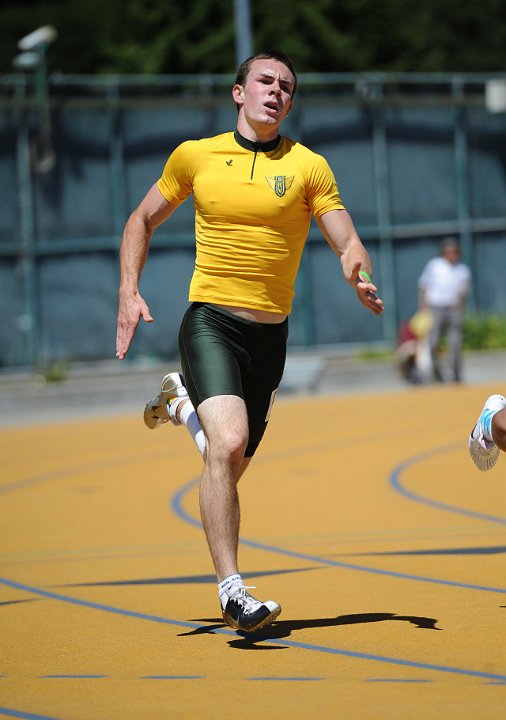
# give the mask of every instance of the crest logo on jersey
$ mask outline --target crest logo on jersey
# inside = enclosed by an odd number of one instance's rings
[[[285,195],[286,191],[290,189],[294,180],[294,176],[287,177],[285,176],[280,176],[270,177],[266,176],[266,179],[269,185],[278,197],[282,197]]]

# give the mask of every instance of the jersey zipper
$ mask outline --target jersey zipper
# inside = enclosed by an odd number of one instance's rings
[[[254,149],[254,155],[251,170],[250,180],[253,180],[255,165],[257,156],[259,149],[259,144],[255,142]]]
[[[237,128],[234,132],[234,138],[238,145],[247,150],[254,152],[250,176],[250,180],[253,180],[257,156],[260,151],[266,153],[275,150],[279,145],[281,141],[281,137],[279,135],[274,139],[267,142],[256,142],[249,140],[241,135]]]

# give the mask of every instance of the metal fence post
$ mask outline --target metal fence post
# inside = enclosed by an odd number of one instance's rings
[[[457,77],[452,80],[452,97],[454,104],[454,145],[456,180],[457,204],[457,219],[459,228],[460,242],[463,260],[471,270],[472,284],[471,282],[472,291],[467,305],[471,310],[475,310],[475,298],[474,285],[476,281],[474,270],[473,243],[470,220],[469,164],[468,159],[467,132],[464,102],[464,88],[462,79]]]
[[[385,312],[383,317],[384,339],[388,342],[394,342],[397,335],[397,316],[394,264],[390,198],[390,190],[388,156],[388,144],[385,113],[385,107],[383,97],[383,81],[375,78],[372,82],[372,146],[374,171],[379,243],[380,269],[380,277],[376,274],[381,295],[385,303]]]
[[[117,82],[111,81],[107,93],[107,98],[109,115],[110,151],[110,172],[112,207],[113,223],[114,232],[119,242],[125,221],[127,212],[126,203],[124,149],[124,134],[121,124],[121,110],[118,103],[119,89]]]
[[[310,262],[309,241],[307,241],[305,250],[302,255],[298,275],[298,297],[300,301],[301,329],[301,340],[303,348],[309,348],[313,346],[315,341],[315,326],[313,308],[313,294],[311,284]]]
[[[17,128],[16,147],[16,171],[18,223],[18,265],[21,276],[23,312],[18,321],[20,330],[24,335],[24,362],[34,368],[38,360],[38,344],[37,340],[39,332],[38,323],[37,301],[36,260],[33,194],[31,164],[30,133],[26,103],[26,81],[23,77],[23,82],[16,85],[16,98],[21,106],[16,124]]]

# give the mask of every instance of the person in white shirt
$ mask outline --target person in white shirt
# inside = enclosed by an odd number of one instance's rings
[[[443,382],[444,378],[439,361],[439,348],[443,333],[447,334],[448,341],[449,363],[455,382],[462,382],[462,350],[463,328],[466,300],[469,293],[471,276],[469,268],[461,262],[459,246],[455,238],[446,238],[442,244],[441,256],[431,259],[425,267],[419,279],[419,305],[422,310],[429,309],[432,316],[432,326],[430,336],[430,347],[433,375],[436,381]]]

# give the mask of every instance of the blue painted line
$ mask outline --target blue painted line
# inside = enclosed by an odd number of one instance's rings
[[[506,518],[482,513],[442,502],[417,494],[409,490],[401,484],[400,478],[405,470],[414,465],[439,454],[443,454],[462,445],[460,442],[439,447],[414,456],[400,463],[392,472],[390,476],[390,483],[395,491],[413,501],[427,505],[448,512],[455,514],[459,514],[476,519],[499,524],[506,525]]]
[[[28,476],[0,486],[0,495],[26,488],[31,486],[61,478],[65,478],[74,473],[79,473],[90,472],[97,469],[103,469],[106,467],[114,467],[119,462],[124,463],[127,458],[123,457],[104,461],[94,461],[86,463],[81,463],[68,467],[50,471],[39,475]],[[151,459],[158,457],[166,457],[166,453],[160,451],[148,453],[149,452],[139,453],[137,451],[133,457],[137,461],[142,458]]]
[[[269,638],[270,643],[276,643],[282,645],[337,655],[365,660],[376,661],[408,667],[474,677],[485,677],[491,680],[497,680],[506,681],[506,676],[502,675],[492,674],[481,671],[471,670],[449,666],[433,664],[407,660],[385,656],[377,655],[315,645],[311,645],[306,643],[286,641]]]
[[[179,576],[129,580],[77,583],[68,584],[56,586],[62,588],[99,587],[138,586],[151,585],[194,584],[209,584],[216,585],[216,574],[210,575]],[[273,570],[253,571],[247,573],[248,578],[265,577],[275,575],[277,576],[287,574],[304,572],[316,569],[305,567],[303,568],[294,568]],[[11,602],[29,602],[29,600],[21,601],[20,600]],[[9,603],[0,603],[0,607],[3,604]]]
[[[80,606],[117,614],[143,620],[150,620],[156,622],[194,629],[201,627],[198,624],[184,621],[178,621],[163,617],[145,614],[125,609],[116,608],[102,604],[64,595],[43,589],[29,586],[0,577],[0,583],[12,588],[35,594],[50,599],[61,601]]]
[[[41,679],[100,679],[108,677],[107,675],[89,674],[52,674],[48,675],[44,675],[38,677]]]
[[[57,718],[51,717],[44,715],[29,713],[13,710],[8,708],[0,707],[0,715],[3,715],[9,717],[19,718],[23,720],[58,720]]]
[[[39,483],[43,483],[60,477],[64,477],[69,473],[68,469],[62,469],[64,470],[53,471],[36,476],[33,476],[25,478],[5,484],[0,487],[0,495],[26,488]],[[79,467],[75,468],[75,470],[83,469],[83,465]]]
[[[468,589],[469,590],[491,592],[495,593],[506,594],[506,588],[501,588],[477,585],[455,581],[451,581],[443,579],[398,572],[366,566],[347,563],[326,558],[302,553],[260,543],[246,539],[241,539],[240,542],[244,545],[258,549],[280,554],[321,564],[350,570],[370,573],[402,579]]]
[[[292,641],[284,639],[265,638],[272,644],[366,660],[434,671],[487,679],[494,684],[506,684],[506,675],[441,665],[436,665],[371,654]],[[126,610],[63,595],[42,589],[24,585],[1,577],[0,582],[9,587],[57,600],[80,606],[135,618],[187,628],[201,628],[198,624]],[[381,570],[374,568],[343,563],[265,545],[248,540],[242,540],[243,544],[260,549],[343,568],[392,576],[402,578],[468,588],[469,589],[506,593],[504,589],[483,587]],[[197,485],[197,478],[180,489],[173,497],[172,506],[175,513],[188,523],[200,528],[202,524],[182,509],[182,500],[191,487]],[[58,720],[45,716],[28,714],[0,707],[0,713],[13,717],[24,718],[28,720]],[[482,515],[438,503],[438,507],[468,514],[484,519],[506,523],[505,519]],[[404,468],[429,455],[428,453],[401,464],[394,471],[391,477],[399,477]],[[238,638],[234,631],[224,628],[216,628],[209,632]],[[420,500],[426,502],[425,497]],[[49,479],[45,477],[38,480]]]
[[[203,679],[207,676],[193,675],[184,676],[168,675],[156,675],[152,676],[144,676],[139,678],[145,680],[190,680]]]
[[[293,641],[286,639],[279,639],[266,637],[265,641],[276,645],[340,656],[426,670],[506,682],[506,675],[450,666],[432,664],[379,655]],[[26,585],[4,578],[0,578],[0,583],[12,588],[60,601],[84,607],[143,620],[187,628],[200,629],[201,625],[197,623],[173,619],[136,612],[67,596],[31,586]],[[237,639],[238,635],[235,631],[225,628],[214,628],[209,632]],[[33,716],[35,720],[39,720],[38,716]],[[56,720],[43,718],[40,720]],[[23,715],[19,717],[31,717]]]
[[[171,502],[171,508],[179,518],[185,522],[198,528],[202,528],[202,523],[196,518],[192,516],[183,509],[183,501],[188,492],[198,485],[200,479],[198,476],[182,486],[173,496]]]
[[[247,679],[251,681],[282,681],[280,682],[287,681],[291,682],[294,681],[304,681],[302,682],[311,681],[319,681],[324,680],[327,678],[319,677],[252,677]]]
[[[506,546],[494,546],[482,547],[460,548],[440,548],[420,550],[393,551],[381,552],[371,552],[349,553],[350,556],[355,556],[399,557],[425,556],[468,555],[489,555],[506,553]]]
[[[356,571],[376,574],[406,580],[463,588],[468,590],[506,594],[506,588],[501,588],[477,585],[472,584],[393,571],[338,561],[323,557],[303,553],[265,544],[245,538],[240,538],[240,544],[256,549],[286,556],[314,563]],[[198,484],[199,478],[192,480],[175,493],[171,501],[171,507],[174,513],[182,520],[201,529],[201,522],[187,513],[182,506],[185,495]]]
[[[429,683],[434,681],[427,679],[414,679],[392,678],[366,678],[363,682],[392,683]]]

